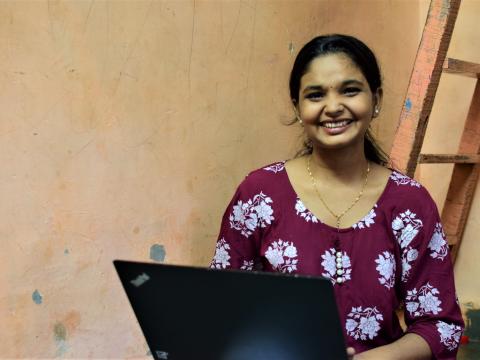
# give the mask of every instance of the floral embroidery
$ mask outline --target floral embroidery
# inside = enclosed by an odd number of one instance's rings
[[[303,218],[304,218],[306,222],[318,223],[319,221],[318,220],[313,213],[308,210],[300,199],[297,199],[295,206],[296,214],[299,215]]]
[[[420,188],[421,186],[418,182],[405,175],[402,174],[395,171],[394,170],[390,176],[390,178],[398,185],[409,185],[411,186]]]
[[[336,284],[335,277],[337,271],[336,264],[336,250],[333,248],[328,249],[322,256],[323,260],[321,264],[323,267],[325,272],[321,275],[330,279],[334,285]],[[344,272],[341,276],[344,278],[344,282],[351,280],[351,262],[349,257],[345,251],[342,254],[342,267]]]
[[[447,256],[448,252],[448,245],[446,241],[445,236],[442,226],[440,222],[436,223],[434,232],[432,237],[427,247],[432,250],[431,251],[430,255],[432,258],[439,259],[443,261],[446,256]]]
[[[223,238],[217,242],[216,247],[215,253],[214,257],[210,266],[211,268],[220,269],[224,269],[231,264],[229,261],[231,257],[230,256],[228,250],[230,250],[230,245],[226,242],[224,238]]]
[[[402,213],[393,220],[392,225],[393,232],[402,250],[402,281],[406,282],[409,276],[411,268],[411,263],[418,258],[418,251],[410,245],[410,244],[423,226],[423,222],[419,219],[416,219],[416,214],[408,210]]]
[[[355,230],[355,228],[362,229],[366,227],[371,227],[369,226],[375,223],[373,219],[374,218],[376,217],[375,208],[378,206],[375,204],[374,208],[370,210],[369,214],[368,214],[361,220],[357,223],[352,226]]]
[[[242,270],[246,270],[250,271],[253,270],[254,265],[254,261],[253,260],[249,260],[251,261],[244,260],[242,266],[239,268]]]
[[[297,270],[297,250],[293,243],[279,239],[279,240],[272,243],[268,248],[265,254],[265,256],[272,266],[275,269],[284,273],[290,273],[293,271]]]
[[[275,174],[284,170],[284,163],[286,162],[281,162],[270,165],[264,168],[263,169],[267,171],[271,171],[275,173]]]
[[[274,220],[273,214],[273,210],[269,204],[273,202],[271,198],[261,192],[245,203],[240,200],[237,203],[237,205],[233,206],[233,211],[229,218],[231,228],[241,231],[241,234],[248,238],[256,228],[264,228]]]
[[[400,217],[397,216],[392,223],[392,227],[397,240],[402,248],[406,248],[411,242],[417,234],[419,230],[423,225],[422,221],[420,219],[416,219],[416,214],[408,210],[405,212],[400,214]]]
[[[413,290],[407,291],[406,302],[406,307],[408,312],[413,316],[421,316],[429,313],[437,315],[442,310],[440,306],[442,302],[436,295],[439,295],[439,291],[428,283],[426,285],[422,286],[418,292],[415,287]]]
[[[462,332],[462,328],[460,326],[453,324],[449,324],[445,322],[441,321],[437,321],[436,327],[440,335],[440,342],[446,346],[448,350],[452,351],[456,349],[458,346]]]
[[[378,335],[378,331],[380,330],[380,326],[379,321],[383,320],[383,315],[374,307],[368,307],[363,310],[361,306],[357,308],[352,307],[352,311],[348,314],[348,318],[346,322],[346,326],[347,334],[356,339],[366,340],[367,338],[371,340]]]
[[[381,253],[375,261],[379,265],[375,268],[379,273],[381,277],[378,278],[379,282],[387,288],[390,289],[394,286],[395,280],[395,275],[396,265],[394,255],[392,252],[384,251],[382,255]]]

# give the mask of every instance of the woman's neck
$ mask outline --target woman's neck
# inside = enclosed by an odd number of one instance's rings
[[[325,182],[340,182],[346,184],[352,184],[364,179],[367,167],[367,161],[362,144],[361,150],[354,151],[350,148],[329,150],[329,149],[314,148],[312,153],[311,164],[312,171],[316,178],[321,179]]]

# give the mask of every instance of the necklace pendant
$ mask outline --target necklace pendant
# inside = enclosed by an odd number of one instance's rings
[[[340,285],[344,283],[344,279],[342,275],[344,274],[343,263],[343,256],[342,252],[340,248],[340,241],[339,236],[340,235],[336,234],[333,241],[334,245],[335,253],[336,271],[334,275],[335,276],[334,281],[335,279],[336,284]]]

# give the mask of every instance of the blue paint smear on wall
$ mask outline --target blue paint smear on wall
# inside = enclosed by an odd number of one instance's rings
[[[412,105],[412,103],[410,99],[408,97],[405,103],[405,106],[408,112],[409,110],[410,112]]]
[[[151,259],[158,262],[163,262],[166,254],[164,246],[159,244],[155,244],[151,246],[150,251],[150,259]]]
[[[33,301],[37,304],[42,304],[43,298],[39,292],[38,290],[35,290],[32,295],[32,297]]]

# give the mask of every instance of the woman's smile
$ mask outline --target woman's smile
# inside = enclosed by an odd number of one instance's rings
[[[325,121],[321,121],[319,125],[324,131],[327,135],[336,135],[344,133],[350,126],[350,125],[355,121],[351,119],[346,119],[344,120],[339,120],[333,121],[329,120]]]

